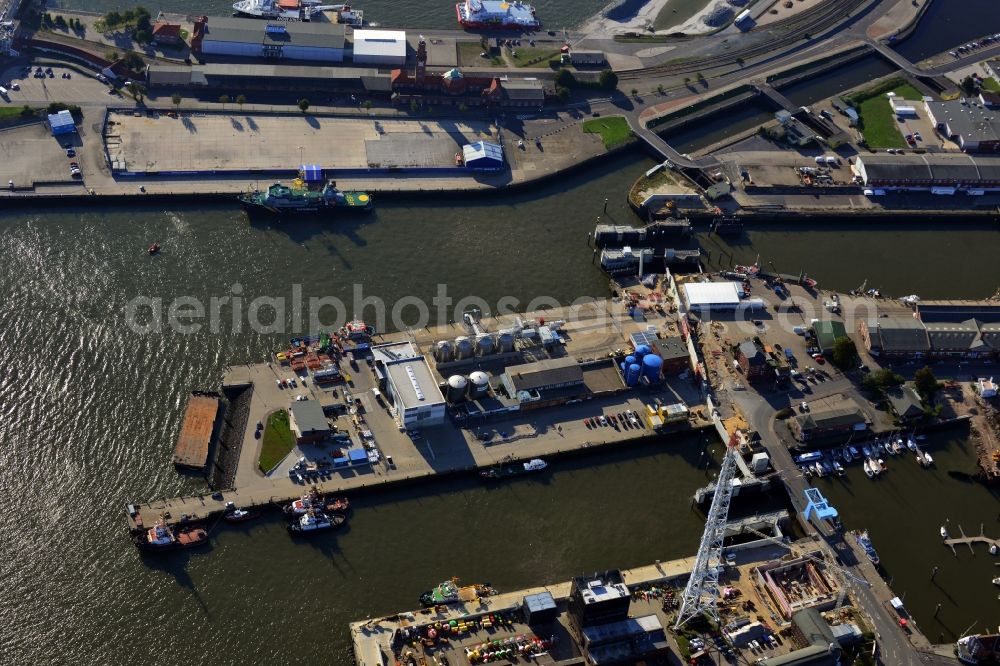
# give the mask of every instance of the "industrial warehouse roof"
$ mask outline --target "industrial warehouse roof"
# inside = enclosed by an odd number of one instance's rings
[[[936,123],[945,123],[951,132],[973,142],[1000,140],[1000,116],[995,112],[976,103],[963,100],[954,100],[941,102],[933,101],[926,102],[927,108]]]
[[[391,56],[405,58],[407,52],[406,31],[368,30],[353,30],[353,51],[356,56]]]
[[[1000,323],[1000,301],[990,300],[973,302],[965,301],[922,301],[918,303],[917,309],[920,319],[926,323],[931,322],[961,322],[973,318],[985,323]]]
[[[961,181],[965,183],[1000,180],[1000,157],[973,156],[965,154],[945,154],[903,155],[874,154],[857,157],[858,166],[863,168],[868,181]]]
[[[703,307],[715,305],[737,305],[740,300],[740,288],[737,282],[698,282],[683,284],[686,300],[691,307]]]
[[[948,350],[986,350],[987,346],[980,337],[980,330],[979,323],[974,318],[963,322],[932,322],[924,323],[932,349],[947,351]]]
[[[336,23],[291,21],[277,22],[262,21],[248,18],[211,17],[206,25],[204,39],[208,41],[242,43],[257,43],[275,45],[291,45],[305,47],[343,49],[345,44],[345,26]]]
[[[328,431],[330,428],[327,421],[322,407],[318,401],[314,400],[306,400],[302,401],[295,401],[290,404],[289,410],[294,421],[296,427],[300,433],[307,433]]]
[[[857,407],[837,407],[798,415],[796,418],[802,431],[806,431],[844,426],[853,426],[867,421],[864,415]]]
[[[666,338],[658,340],[654,343],[653,348],[661,358],[666,359],[686,358],[688,355],[688,348],[679,336],[670,336]]]
[[[552,386],[583,382],[583,374],[582,369],[575,359],[570,357],[560,357],[562,358],[546,359],[531,363],[518,365],[507,368],[506,373],[510,378],[515,391],[529,391],[541,389]]]
[[[501,145],[482,141],[463,146],[463,155],[464,163],[468,166],[502,166],[504,162],[503,151]]]
[[[444,399],[438,386],[423,356],[402,361],[395,362],[385,367],[395,392],[402,404],[403,409],[415,409],[444,403]]]
[[[923,407],[920,398],[912,388],[907,386],[899,386],[886,389],[886,395],[895,413],[902,418],[913,418],[923,414]]]
[[[929,344],[924,324],[917,319],[902,317],[881,317],[868,320],[869,335],[878,335],[882,348],[886,351],[925,351],[929,349]]]
[[[149,85],[187,85],[193,83],[205,84],[209,78],[221,79],[232,78],[254,79],[263,82],[270,80],[311,80],[336,82],[360,80],[367,90],[386,90],[390,88],[391,80],[389,74],[380,74],[377,69],[372,68],[233,63],[210,63],[194,66],[155,64],[148,65]]]
[[[830,320],[826,321],[820,321],[813,325],[813,330],[815,331],[820,348],[825,351],[832,349],[836,339],[847,335],[843,322],[835,320]]]
[[[523,79],[517,80],[501,81],[501,87],[504,91],[509,99],[524,100],[544,100],[544,88],[542,82],[536,79]]]

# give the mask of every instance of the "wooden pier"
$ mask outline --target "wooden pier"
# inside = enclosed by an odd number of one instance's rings
[[[953,553],[958,557],[956,546],[963,545],[968,545],[971,553],[975,555],[974,544],[980,543],[984,544],[991,550],[995,549],[1000,551],[1000,539],[995,539],[985,536],[984,527],[981,523],[981,528],[980,535],[974,536],[967,536],[960,524],[958,528],[961,536],[957,538],[947,538],[943,540],[944,544],[952,549]]]

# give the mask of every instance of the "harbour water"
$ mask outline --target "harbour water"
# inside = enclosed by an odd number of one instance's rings
[[[686,440],[562,464],[550,475],[487,490],[472,480],[361,497],[349,530],[332,538],[293,545],[276,518],[240,529],[220,528],[207,552],[140,558],[123,533],[122,506],[126,500],[170,496],[199,489],[199,481],[177,476],[169,460],[188,390],[216,386],[224,366],[258,360],[286,336],[220,328],[220,333],[138,335],[125,327],[124,306],[134,296],[207,298],[231,294],[237,282],[247,298],[288,295],[297,283],[305,296],[335,295],[349,303],[355,282],[390,303],[404,295],[432,298],[441,282],[455,299],[474,293],[491,303],[506,295],[525,302],[542,293],[561,301],[606,294],[606,280],[593,265],[585,240],[597,217],[622,224],[637,220],[622,203],[629,184],[653,162],[633,152],[532,192],[459,201],[409,201],[384,205],[368,220],[302,220],[283,225],[249,224],[235,206],[59,209],[0,212],[0,292],[6,296],[0,316],[0,467],[0,567],[5,593],[0,596],[0,653],[8,663],[156,664],[349,663],[346,621],[412,606],[419,592],[451,575],[508,589],[566,578],[582,571],[639,564],[694,553],[702,521],[690,508],[689,496],[708,477],[694,466],[702,443]],[[978,619],[980,629],[997,617],[986,552],[952,554],[938,543],[937,529],[944,519],[997,536],[998,496],[952,472],[972,472],[973,454],[967,440],[934,442],[935,472],[900,459],[882,481],[870,482],[860,472],[822,486],[850,528],[868,528],[896,587],[930,640],[948,640]],[[865,280],[889,293],[962,298],[986,297],[994,290],[997,230],[982,223],[892,220],[877,224],[836,221],[758,225],[736,241],[700,236],[718,266],[724,249],[738,264],[760,258],[786,273],[805,269],[825,287],[847,291]],[[387,23],[453,27],[453,3],[368,0],[358,6]],[[579,22],[605,3],[536,3],[547,25],[563,10],[566,23]],[[158,5],[167,10],[223,14],[230,3],[174,1]],[[163,255],[152,260],[144,250],[154,240],[164,245]],[[118,3],[86,2],[96,12]]]

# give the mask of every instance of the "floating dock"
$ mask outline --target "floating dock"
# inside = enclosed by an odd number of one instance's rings
[[[173,458],[173,462],[177,467],[202,470],[207,464],[209,449],[220,404],[219,394],[194,392],[189,399],[184,420],[177,442]]]

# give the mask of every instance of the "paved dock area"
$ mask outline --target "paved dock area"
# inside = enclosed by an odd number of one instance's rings
[[[226,386],[253,385],[254,389],[233,488],[212,498],[209,494],[152,501],[136,505],[139,518],[147,525],[166,513],[170,522],[207,517],[222,510],[229,500],[241,506],[260,506],[284,503],[305,493],[307,488],[288,472],[292,463],[302,456],[319,463],[334,457],[333,444],[298,447],[268,476],[258,469],[260,445],[255,426],[274,411],[288,408],[299,395],[329,408],[338,405],[341,416],[331,417],[338,428],[351,433],[357,443],[361,429],[372,432],[380,458],[376,464],[333,469],[316,482],[323,492],[348,492],[458,473],[467,473],[505,461],[557,456],[654,436],[649,426],[637,428],[588,427],[583,419],[633,410],[640,414],[657,399],[666,404],[684,402],[691,409],[689,420],[669,426],[667,433],[712,427],[698,389],[690,380],[671,377],[659,387],[628,391],[619,381],[618,392],[600,394],[583,402],[517,412],[470,428],[459,428],[447,419],[443,425],[421,428],[418,438],[403,432],[391,411],[377,402],[371,390],[377,384],[372,370],[362,361],[355,370],[341,360],[341,371],[350,375],[350,383],[323,389],[298,375],[297,388],[281,388],[276,380],[296,378],[289,366],[273,361],[230,368],[223,379]],[[652,327],[669,334],[677,327],[672,315],[649,314],[647,319],[609,318],[622,312],[623,304],[605,299],[573,310],[550,310],[519,315],[526,322],[543,316],[550,322],[565,314],[565,353],[581,361],[606,358],[609,351],[626,348],[629,334]],[[454,372],[471,372],[477,366],[437,368],[429,351],[437,340],[452,339],[465,332],[451,324],[398,334],[376,336],[372,344],[409,339],[428,359],[437,379],[442,382]],[[484,320],[482,325],[492,332],[513,325],[514,315]],[[363,418],[361,425],[355,423],[347,405],[348,395]],[[543,353],[541,345],[530,348],[522,363]]]
[[[247,113],[218,114],[181,112],[176,119],[167,113],[151,112],[146,114],[110,113],[106,138],[110,159],[130,172],[168,172],[175,171],[295,169],[299,164],[316,164],[325,168],[342,169],[409,167],[455,167],[454,155],[462,146],[494,135],[485,121],[409,120],[390,118],[334,118],[305,114],[268,115]]]

